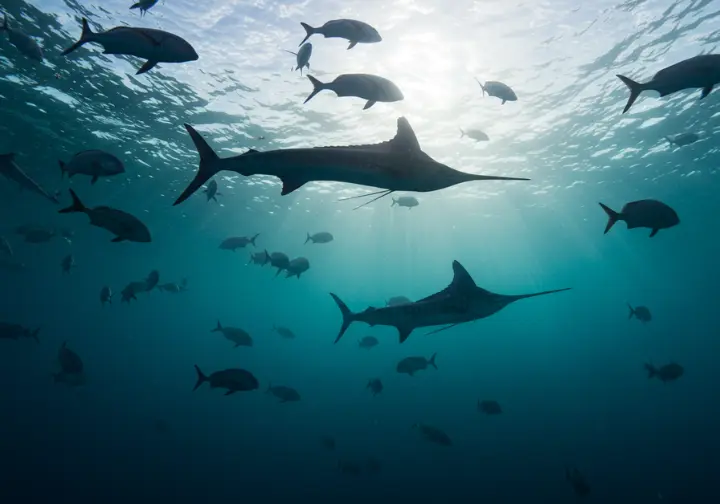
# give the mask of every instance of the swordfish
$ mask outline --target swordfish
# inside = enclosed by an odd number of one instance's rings
[[[244,176],[267,175],[279,177],[283,184],[281,195],[288,195],[310,181],[335,181],[375,187],[383,190],[361,196],[379,195],[367,204],[396,191],[432,192],[465,182],[480,180],[530,180],[526,178],[478,175],[458,171],[434,160],[422,150],[413,130],[406,118],[400,117],[397,122],[397,132],[394,138],[383,143],[336,147],[293,148],[261,152],[252,149],[242,154],[227,158],[220,158],[200,134],[190,124],[185,126],[200,156],[199,168],[196,175],[174,204],[180,204],[206,183],[212,177],[220,171],[233,171]]]
[[[450,285],[441,291],[416,302],[379,308],[370,307],[360,313],[353,313],[337,295],[331,293],[342,314],[343,322],[335,343],[339,341],[351,324],[357,321],[366,323],[371,326],[379,325],[396,327],[399,334],[399,342],[403,343],[416,328],[442,325],[447,326],[428,334],[433,334],[460,324],[488,317],[498,312],[513,302],[523,299],[566,291],[571,288],[558,289],[529,294],[511,295],[496,294],[477,286],[467,270],[457,261],[452,261],[454,276]]]
[[[59,204],[57,196],[48,194],[44,189],[21,169],[15,162],[15,153],[9,153],[7,154],[0,154],[0,175],[4,176],[8,179],[16,182],[22,190],[26,190],[33,192],[54,203]]]

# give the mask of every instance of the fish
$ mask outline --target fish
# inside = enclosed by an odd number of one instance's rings
[[[234,349],[240,346],[253,347],[253,341],[250,335],[242,329],[234,327],[223,327],[218,319],[216,328],[212,329],[211,332],[221,332],[225,338],[234,343]]]
[[[617,221],[625,221],[628,229],[641,228],[647,228],[651,229],[650,237],[654,237],[660,229],[667,229],[678,225],[680,221],[678,216],[674,209],[663,203],[656,200],[649,199],[630,202],[623,206],[621,212],[616,212],[602,203],[598,203],[608,216],[608,221],[604,233],[606,235]]]
[[[207,201],[213,200],[218,203],[217,196],[224,195],[218,191],[218,186],[216,180],[211,180],[209,183],[207,188],[203,191],[206,195]]]
[[[148,292],[154,289],[158,285],[159,281],[159,270],[152,270],[148,275],[145,280],[144,290]]]
[[[359,347],[362,348],[369,349],[374,347],[378,345],[379,343],[378,339],[374,337],[370,336],[364,336],[358,343]]]
[[[648,362],[643,366],[648,373],[648,378],[654,378],[656,377],[665,383],[669,381],[674,381],[681,377],[684,373],[684,368],[680,365],[676,363],[672,363],[664,365],[658,368]]]
[[[439,325],[446,325],[446,327],[433,331],[429,334],[440,332],[460,324],[488,317],[498,312],[513,302],[523,299],[557,293],[572,289],[564,288],[528,294],[514,295],[497,294],[477,286],[467,270],[456,260],[452,264],[454,274],[452,282],[443,290],[413,303],[378,308],[370,307],[363,312],[353,313],[337,295],[330,293],[342,314],[342,325],[335,342],[336,344],[353,322],[363,322],[371,325],[392,326],[397,329],[400,343],[404,342],[414,330],[418,328]]]
[[[13,250],[10,244],[7,239],[3,236],[0,236],[0,253],[1,253],[7,256],[13,256],[14,254]]]
[[[566,468],[566,480],[570,483],[573,488],[574,493],[579,497],[585,497],[590,493],[591,489],[587,482],[580,472],[575,468]]]
[[[174,206],[182,203],[219,171],[232,171],[244,176],[259,175],[269,175],[279,177],[283,184],[281,195],[290,194],[310,181],[337,181],[379,188],[383,191],[363,195],[359,197],[379,195],[361,207],[396,191],[431,192],[469,181],[494,180],[515,181],[530,180],[523,178],[477,175],[458,171],[434,160],[422,151],[414,132],[406,118],[400,117],[397,122],[397,134],[392,140],[376,144],[336,147],[297,148],[260,152],[252,149],[243,154],[227,158],[220,158],[200,134],[190,124],[184,124],[200,156],[199,168],[194,178],[176,200]]]
[[[61,262],[61,266],[63,273],[70,273],[71,269],[75,267],[76,267],[76,265],[74,257],[72,254],[68,254]]]
[[[116,175],[126,172],[123,163],[115,156],[101,150],[87,150],[75,154],[67,164],[59,160],[60,171],[63,176],[67,173],[69,177],[79,174],[91,176],[91,184],[95,184],[102,175],[103,177]]]
[[[158,3],[159,0],[140,0],[132,5],[131,5],[130,9],[138,9],[139,7],[141,13],[141,17],[143,17],[145,13]]]
[[[302,44],[298,52],[296,53],[291,51],[285,50],[287,52],[296,56],[296,60],[297,66],[293,71],[300,70],[301,76],[303,68],[310,69],[309,61],[312,53],[312,44],[308,42],[309,43]]]
[[[631,107],[642,92],[649,90],[657,91],[661,98],[685,89],[702,89],[700,99],[705,98],[713,89],[714,85],[720,83],[720,55],[714,54],[703,54],[686,59],[665,68],[656,73],[650,81],[645,83],[640,83],[620,74],[615,75],[628,87],[630,94],[627,103],[622,113],[626,113]]]
[[[133,300],[137,300],[136,294],[142,292],[146,290],[146,281],[136,281],[130,283],[122,289],[121,294],[121,303],[125,302],[129,303],[131,299]]]
[[[221,242],[219,248],[223,250],[229,250],[234,251],[239,248],[244,248],[248,245],[256,246],[255,241],[259,235],[257,232],[254,236],[250,237],[231,237],[227,238]]]
[[[280,326],[277,326],[273,325],[273,330],[278,333],[281,337],[288,339],[295,339],[295,335],[293,331],[288,328]]]
[[[436,370],[438,369],[435,362],[436,356],[435,352],[429,359],[419,356],[414,356],[405,358],[398,362],[396,369],[397,373],[406,374],[413,377],[416,372],[429,368],[427,366],[431,366]]]
[[[25,338],[32,338],[35,342],[39,344],[39,340],[38,335],[40,331],[40,328],[32,330],[21,325],[13,323],[0,322],[0,339],[8,339],[17,340],[22,337]]]
[[[299,257],[290,261],[286,270],[286,278],[290,278],[296,276],[299,280],[302,273],[306,272],[310,267],[309,260],[303,257]]]
[[[42,50],[36,40],[19,29],[13,28],[9,25],[7,14],[4,13],[3,23],[0,27],[0,31],[7,31],[10,43],[13,45],[24,55],[30,59],[40,62],[44,59]]]
[[[335,92],[338,97],[356,97],[367,100],[363,110],[367,110],[378,102],[394,102],[403,100],[404,96],[398,87],[391,81],[385,78],[379,76],[367,74],[344,74],[335,78],[332,82],[324,83],[311,75],[307,75],[313,86],[313,90],[303,103],[305,104],[321,91],[328,90]]]
[[[269,254],[265,251],[266,256],[268,256],[271,267],[277,268],[276,276],[278,276],[283,270],[287,270],[290,264],[290,260],[286,254],[280,252],[276,252]]]
[[[459,127],[461,134],[461,138],[464,138],[466,136],[476,141],[489,141],[488,135],[482,131],[477,129],[471,129],[466,131]]]
[[[386,306],[396,306],[413,303],[412,302],[409,298],[408,298],[404,296],[395,296],[393,297],[392,297],[386,301]]]
[[[419,205],[418,201],[415,197],[407,196],[404,196],[396,198],[393,197],[391,206],[407,207],[409,209]]]
[[[100,294],[100,298],[101,304],[103,307],[106,303],[111,304],[112,304],[112,299],[113,293],[110,287],[109,286],[105,286],[101,289]]]
[[[24,236],[25,242],[30,243],[46,243],[52,240],[57,234],[55,230],[37,227],[33,228],[30,228],[25,231]]]
[[[203,383],[208,382],[211,389],[218,388],[226,389],[227,391],[224,395],[229,395],[243,391],[252,391],[259,388],[259,383],[256,377],[249,371],[242,369],[228,369],[214,372],[208,376],[203,373],[197,365],[194,365],[197,375],[197,380],[195,385],[193,391],[197,390]]]
[[[250,260],[247,264],[258,264],[261,266],[263,266],[269,262],[270,262],[270,257],[266,250],[264,251],[250,254]]]
[[[323,244],[328,243],[334,240],[334,236],[328,232],[319,232],[312,235],[308,232],[306,237],[305,244],[311,242],[314,244]]]
[[[628,319],[630,319],[634,317],[643,322],[648,322],[652,320],[652,316],[650,311],[647,307],[643,306],[638,306],[634,308],[628,303],[629,312]]]
[[[173,293],[178,293],[187,290],[186,284],[178,284],[174,282],[169,282],[171,283],[160,284],[156,287],[161,291]]]
[[[380,379],[378,378],[374,378],[376,379],[369,379],[368,383],[366,387],[368,390],[369,388],[374,397],[375,396],[381,393],[384,387]]]
[[[86,18],[82,18],[82,33],[80,39],[61,53],[64,55],[68,55],[87,43],[96,43],[102,45],[104,49],[104,54],[134,56],[147,60],[135,74],[139,75],[147,72],[160,63],[178,63],[196,61],[199,57],[194,48],[184,39],[174,34],[165,31],[154,29],[119,26],[103,32],[93,32],[90,27]]]
[[[700,140],[700,136],[698,134],[690,132],[677,135],[673,137],[666,136],[665,138],[669,143],[674,145],[680,147],[692,144]]]
[[[500,405],[497,401],[493,400],[484,400],[482,401],[478,399],[477,404],[477,410],[487,415],[498,415],[502,413],[502,409]]]
[[[58,198],[54,195],[49,194],[20,168],[15,162],[16,153],[10,153],[6,154],[0,154],[0,174],[4,176],[9,180],[15,181],[19,185],[22,190],[26,190],[35,193],[56,204],[60,204]]]
[[[484,96],[487,92],[488,96],[489,96],[501,99],[503,105],[508,101],[517,101],[517,96],[513,90],[507,85],[501,82],[495,81],[486,81],[484,85],[475,77],[476,82],[480,85]]]
[[[301,398],[299,393],[294,389],[290,387],[284,386],[276,386],[268,385],[266,392],[273,395],[279,399],[281,403],[290,402],[295,402],[300,401]]]
[[[116,236],[110,242],[115,242],[130,241],[142,243],[147,243],[151,242],[151,236],[147,227],[138,219],[132,215],[123,211],[106,206],[100,206],[92,208],[86,207],[72,189],[69,190],[72,200],[72,204],[68,207],[59,210],[58,213],[85,213],[90,219],[90,224],[108,231]]]
[[[422,435],[427,441],[445,446],[451,446],[452,442],[448,435],[445,432],[438,428],[430,425],[420,423],[416,423],[411,427],[418,429]]]
[[[359,43],[377,43],[383,40],[376,29],[364,22],[350,19],[330,20],[320,27],[316,28],[302,22],[301,23],[306,32],[306,36],[298,46],[302,46],[313,34],[321,34],[326,38],[343,38],[350,42],[347,48],[349,50]]]
[[[71,374],[78,374],[83,372],[84,368],[84,363],[77,353],[67,347],[67,342],[63,342],[58,352],[58,360],[62,373]]]

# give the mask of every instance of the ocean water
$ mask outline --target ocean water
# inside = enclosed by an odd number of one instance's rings
[[[0,339],[0,497],[4,503],[141,501],[279,503],[576,503],[564,471],[575,466],[592,487],[588,503],[718,503],[720,388],[718,191],[717,90],[699,102],[699,89],[660,98],[648,91],[622,116],[628,92],[615,73],[646,82],[659,70],[688,57],[715,51],[720,37],[720,10],[714,1],[493,1],[183,0],[160,2],[143,17],[125,1],[1,0],[11,24],[36,38],[46,54],[43,64],[26,59],[0,32],[0,153],[15,152],[17,163],[51,194],[58,190],[59,207],[0,178],[0,227],[25,271],[0,270],[0,320],[40,329],[39,341]],[[531,178],[526,182],[472,182],[416,196],[421,204],[413,209],[393,207],[389,196],[354,211],[363,200],[337,201],[370,191],[365,187],[333,182],[311,183],[284,197],[277,178],[223,172],[214,177],[222,194],[215,203],[199,192],[181,205],[172,204],[194,175],[199,158],[182,123],[193,124],[223,158],[248,150],[375,143],[392,139],[400,116],[407,117],[427,155],[464,172]],[[480,287],[510,295],[570,287],[568,292],[517,302],[488,318],[427,336],[432,328],[418,329],[401,345],[395,329],[356,323],[334,344],[343,317],[328,293],[332,291],[357,312],[400,294],[416,301],[448,286],[456,259]],[[344,73],[372,73],[389,78],[403,90],[405,100],[361,110],[364,102],[325,91],[303,105],[313,86],[293,68],[297,46],[304,36],[300,21],[316,26],[337,18],[359,19],[377,27],[384,40],[347,50],[347,41],[314,35],[310,74],[324,81]],[[79,38],[81,17],[104,29],[124,25],[164,29],[188,39],[200,56],[196,62],[161,65],[138,77],[138,58],[105,55],[92,43],[65,58],[60,52]],[[56,213],[70,203],[69,187],[89,206],[108,205],[130,212],[148,224],[153,243],[111,243],[112,234],[90,225],[86,215]],[[607,219],[598,201],[618,210],[628,201],[658,198],[678,211],[681,223],[649,239],[647,229],[628,230],[622,222],[603,236]],[[62,178],[58,163],[85,149],[104,149],[123,160],[127,173],[90,184],[89,177]],[[259,379],[259,390],[226,396],[205,384],[195,391],[195,364],[207,373],[226,368],[246,368]],[[311,267],[299,280],[247,262],[250,253],[265,250],[309,258]],[[63,341],[84,359],[87,384],[74,388],[52,381]],[[158,269],[161,283],[187,281],[187,290],[176,294],[154,290],[121,304],[121,288],[144,277]],[[15,229],[23,224],[73,232],[40,244],[26,243]],[[504,104],[483,94],[474,78],[510,84],[520,99]],[[684,365],[685,374],[673,383],[647,379],[646,363]],[[218,321],[250,332],[255,346],[237,348],[213,330]],[[409,376],[395,372],[398,360],[436,354],[436,367]],[[452,439],[452,447],[428,443],[413,426],[417,422],[439,427]],[[223,238],[258,234],[257,246],[232,252],[218,248]],[[265,392],[269,384],[295,387],[301,401],[284,404]],[[686,132],[699,133],[701,141],[677,149],[664,138]],[[652,322],[629,321],[627,303],[650,307]],[[501,402],[502,415],[482,415],[475,405],[486,398]],[[485,130],[489,142],[461,138],[459,128]],[[329,244],[305,244],[306,233],[332,232]],[[98,292],[107,284],[115,293],[112,305],[101,306]],[[381,378],[385,390],[374,398],[366,386],[369,378]],[[381,343],[370,351],[358,348],[358,340],[372,334]],[[78,265],[65,275],[59,264],[70,253]],[[283,340],[274,325],[290,327],[298,337]],[[361,474],[347,474],[338,467],[360,463]],[[334,450],[323,445],[326,435],[337,441]]]

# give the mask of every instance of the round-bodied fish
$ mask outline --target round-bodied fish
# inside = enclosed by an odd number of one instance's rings
[[[95,184],[100,177],[107,177],[120,174],[126,172],[123,163],[115,156],[101,150],[86,150],[76,154],[66,163],[59,161],[59,165],[63,176],[67,173],[69,177],[79,174],[87,175],[91,177],[91,184]]]
[[[286,254],[279,252],[275,252],[268,255],[266,250],[265,252],[269,257],[269,261],[271,266],[277,268],[276,276],[280,274],[281,271],[288,269],[290,262],[289,258]]]
[[[605,234],[610,230],[617,221],[625,221],[628,229],[641,228],[648,228],[652,230],[649,236],[654,237],[660,229],[665,229],[673,227],[681,223],[675,210],[660,201],[648,199],[627,203],[619,213],[611,209],[602,203],[598,203],[608,216],[608,221],[604,233]]]
[[[145,13],[158,3],[159,0],[140,0],[132,5],[131,5],[130,9],[140,9],[141,17],[143,17]]]
[[[396,198],[393,197],[391,207],[393,206],[406,207],[410,209],[419,205],[419,201],[415,197],[409,196],[403,196]]]
[[[324,83],[312,76],[307,76],[313,85],[313,90],[303,103],[306,103],[322,90],[330,90],[336,93],[340,97],[356,97],[368,100],[362,110],[367,110],[378,102],[396,102],[404,99],[404,95],[396,85],[391,81],[385,78],[379,76],[367,74],[344,74],[339,76],[333,81],[329,83]]]
[[[195,385],[193,391],[197,390],[203,383],[208,382],[211,389],[218,388],[226,389],[227,391],[224,395],[230,395],[237,392],[246,391],[252,391],[259,388],[259,383],[256,377],[249,371],[242,369],[228,369],[214,372],[208,376],[203,373],[197,365],[194,365],[197,375],[197,380]]]
[[[288,328],[281,326],[277,326],[273,325],[273,330],[279,334],[282,337],[286,339],[295,339],[295,335],[293,331]]]
[[[310,267],[309,260],[303,257],[302,257],[291,260],[289,263],[286,272],[286,278],[290,278],[295,276],[299,279],[303,273],[307,271]]]
[[[108,286],[104,286],[101,290],[99,295],[102,307],[106,304],[112,304],[112,299],[113,293],[110,287]]]
[[[420,423],[416,423],[412,427],[418,429],[426,441],[445,446],[451,446],[452,442],[448,435],[445,432],[438,428],[430,425]]]
[[[684,373],[684,368],[680,365],[676,363],[672,363],[664,365],[658,368],[649,363],[644,366],[646,371],[648,372],[648,378],[657,378],[663,382],[674,381],[680,378]]]
[[[489,136],[481,130],[475,129],[470,129],[466,131],[461,128],[460,129],[462,139],[466,136],[476,141],[489,141]]]
[[[308,42],[302,45],[297,53],[290,51],[284,50],[287,52],[296,56],[296,62],[297,66],[292,70],[295,71],[300,70],[301,76],[303,68],[310,69],[309,61],[312,53],[312,44]]]
[[[311,242],[314,244],[323,244],[328,243],[334,240],[334,236],[328,232],[319,232],[312,235],[309,233],[307,233],[305,244]]]
[[[30,59],[40,62],[43,62],[43,52],[41,48],[35,40],[20,29],[12,28],[9,23],[7,18],[7,14],[4,14],[3,23],[0,27],[0,31],[4,31],[8,33],[8,37],[11,44],[15,46],[21,53]]]
[[[346,19],[339,19],[326,22],[323,26],[316,28],[302,22],[301,23],[306,32],[306,36],[299,45],[300,46],[306,42],[308,38],[315,34],[321,34],[326,38],[342,38],[349,41],[348,50],[352,48],[359,43],[377,43],[383,40],[376,29],[370,25],[361,21]]]
[[[208,184],[207,188],[203,191],[206,195],[207,201],[213,200],[218,203],[217,196],[224,195],[218,191],[218,185],[215,180],[211,180]]]
[[[299,393],[294,389],[290,387],[284,386],[275,386],[269,385],[265,393],[271,394],[279,399],[281,403],[288,402],[295,402],[300,401],[301,398]]]
[[[211,332],[221,332],[225,338],[236,344],[233,346],[236,348],[240,346],[253,347],[253,341],[250,335],[244,330],[239,328],[222,326],[219,320],[218,320],[216,328],[212,329]]]
[[[629,312],[628,319],[630,319],[634,317],[641,321],[645,323],[652,321],[652,316],[650,311],[648,307],[642,306],[638,306],[634,308],[628,303]]]
[[[484,85],[476,78],[477,83],[479,84],[483,92],[483,96],[487,93],[488,96],[499,98],[504,105],[507,101],[517,101],[517,96],[513,90],[507,85],[501,82],[495,81],[486,81]]]
[[[359,346],[360,348],[369,349],[374,347],[378,345],[379,341],[375,337],[369,336],[367,336],[362,338],[359,342]]]
[[[478,411],[487,415],[498,415],[502,413],[502,409],[500,405],[497,401],[493,400],[477,400],[477,409]]]
[[[223,250],[229,250],[234,251],[239,248],[244,248],[249,245],[257,246],[255,242],[260,233],[258,233],[251,237],[231,237],[227,238],[221,242],[219,248]]]
[[[438,370],[435,362],[436,354],[433,354],[431,358],[429,359],[419,356],[408,357],[402,360],[397,364],[396,369],[397,373],[406,374],[413,376],[417,372],[426,369],[429,365]]]
[[[673,137],[664,137],[668,142],[678,147],[686,146],[694,143],[701,139],[698,134],[690,132],[677,135]]]

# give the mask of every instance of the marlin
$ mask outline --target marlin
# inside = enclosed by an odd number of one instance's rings
[[[343,319],[340,331],[335,341],[336,344],[353,322],[363,322],[371,326],[381,325],[394,327],[398,330],[400,343],[404,342],[416,328],[442,325],[446,326],[427,334],[433,334],[461,324],[488,317],[498,312],[513,302],[523,299],[561,292],[571,289],[566,288],[521,295],[509,295],[497,294],[478,287],[466,269],[457,261],[453,261],[452,265],[454,273],[453,281],[444,290],[413,303],[378,308],[370,307],[360,313],[353,313],[337,295],[330,293],[341,311]]]
[[[25,189],[35,193],[56,204],[60,204],[57,196],[49,194],[29,176],[15,163],[15,153],[10,153],[6,154],[0,154],[0,174],[11,180],[15,181],[19,186],[21,190]]]
[[[311,181],[336,181],[368,186],[383,189],[376,192],[344,199],[372,196],[378,196],[364,204],[375,201],[396,191],[429,192],[447,188],[464,182],[480,180],[506,180],[510,181],[529,180],[525,178],[480,175],[461,172],[436,161],[422,151],[414,132],[406,118],[400,117],[397,122],[398,129],[395,137],[391,140],[376,144],[336,147],[293,148],[261,152],[251,149],[242,154],[227,158],[220,158],[201,135],[189,123],[185,126],[200,156],[199,168],[194,178],[173,205],[182,203],[217,173],[224,170],[238,173],[244,176],[267,175],[278,177],[283,183],[281,195],[289,194]]]

